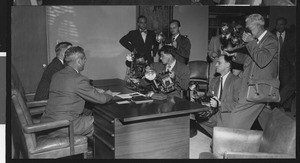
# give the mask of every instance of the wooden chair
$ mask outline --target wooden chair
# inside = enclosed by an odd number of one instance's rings
[[[11,114],[12,126],[12,131],[13,139],[16,145],[14,149],[16,153],[15,155],[19,155],[20,152],[23,158],[30,158],[28,159],[37,158],[57,158],[69,156],[79,154],[84,154],[84,158],[86,158],[86,154],[88,151],[87,136],[81,136],[73,135],[73,123],[67,120],[63,120],[46,123],[33,123],[33,121],[29,111],[20,93],[17,89],[12,89],[12,110]],[[65,137],[51,137],[42,133],[43,131],[47,131],[60,128],[65,128],[69,128],[69,135]]]
[[[208,90],[209,80],[209,63],[205,61],[197,60],[193,61],[190,61],[188,65],[189,65],[190,73],[190,83],[195,83],[197,85],[197,89],[200,90],[204,90],[205,94]]]
[[[243,158],[296,158],[296,124],[295,120],[287,115],[283,112],[276,108],[272,110],[272,112],[265,127],[264,131],[248,130],[227,128],[221,127],[214,127],[213,136],[213,153],[206,152],[200,153],[200,158],[212,159],[213,158],[238,159]]]

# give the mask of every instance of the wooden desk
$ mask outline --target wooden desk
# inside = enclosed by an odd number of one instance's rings
[[[190,113],[198,112],[208,110],[205,106],[175,97],[161,101],[155,100],[154,102],[145,104],[137,104],[133,103],[120,105],[113,102],[103,105],[93,105],[94,123],[94,158],[189,158],[189,153],[190,117]],[[93,86],[123,93],[128,93],[133,92],[125,87],[124,81],[119,79],[111,79],[107,80],[94,81]]]

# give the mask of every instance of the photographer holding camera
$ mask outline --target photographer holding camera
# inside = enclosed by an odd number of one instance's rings
[[[176,49],[172,46],[165,45],[160,49],[158,53],[162,62],[156,62],[149,65],[146,69],[146,73],[145,75],[146,79],[135,80],[135,82],[143,86],[151,85],[152,84],[156,91],[151,91],[146,95],[154,98],[163,99],[169,96],[176,96],[182,98],[181,91],[183,90],[187,90],[189,85],[189,81],[190,71],[187,65],[183,63],[179,62],[175,59],[175,55],[177,55]]]
[[[276,36],[274,35],[264,28],[265,22],[263,17],[259,14],[251,14],[245,19],[246,26],[252,33],[243,32],[243,41],[247,43],[245,46],[249,52],[248,54],[238,53],[232,53],[227,55],[236,55],[236,61],[243,61],[244,65],[244,72],[242,76],[242,81],[238,104],[236,105],[231,114],[230,119],[229,125],[227,127],[233,128],[244,129],[250,129],[256,119],[258,118],[260,124],[263,129],[268,118],[268,114],[271,110],[266,108],[266,102],[262,102],[250,101],[248,98],[248,92],[249,88],[248,85],[250,81],[258,80],[263,81],[272,81],[276,80],[278,73],[278,42]],[[240,60],[242,56],[242,58],[246,57],[246,59]]]
[[[218,112],[210,117],[208,121],[201,122],[199,119],[199,115],[196,114],[195,117],[199,124],[212,136],[214,126],[219,126],[223,127],[228,125],[230,114],[232,110],[238,102],[238,98],[241,85],[241,79],[233,74],[231,71],[232,67],[232,56],[221,55],[216,58],[216,62],[215,69],[216,67],[216,72],[220,74],[220,76],[214,77],[211,81],[209,85],[208,97],[211,97],[209,103],[203,104],[218,110]]]

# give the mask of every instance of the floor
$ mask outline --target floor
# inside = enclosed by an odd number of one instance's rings
[[[197,135],[191,138],[190,139],[190,159],[199,159],[199,154],[202,152],[210,152],[210,146],[211,138],[202,133],[203,132],[197,131]]]

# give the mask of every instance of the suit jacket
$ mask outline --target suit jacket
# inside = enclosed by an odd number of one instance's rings
[[[190,72],[188,66],[180,62],[176,61],[176,62],[172,70],[170,70],[175,72],[175,80],[174,80],[176,91],[170,93],[169,96],[174,96],[181,97],[181,90],[187,90],[189,86],[189,84],[190,78],[189,80]],[[165,71],[166,69],[166,65],[165,65],[160,62],[156,62],[152,64],[149,67],[157,73],[160,73]]]
[[[257,44],[256,40],[250,41],[252,42],[247,43],[246,47],[249,53],[244,61],[244,71],[242,76],[242,80],[241,87],[239,95],[239,101],[233,110],[230,118],[229,127],[231,128],[250,129],[253,123],[258,116],[263,117],[261,114],[264,107],[264,103],[258,103],[248,102],[246,99],[248,84],[251,75],[255,79],[273,79],[277,77],[278,71],[277,67],[278,65],[277,60],[278,62],[278,43],[277,39],[273,34],[268,31],[259,43]],[[239,54],[238,52],[237,59],[241,55],[242,57],[246,54]],[[252,73],[251,72],[252,66],[254,66]],[[260,123],[261,123],[263,119],[259,119]],[[261,124],[262,128],[266,124]]]
[[[76,72],[72,67],[68,66],[67,67],[53,75],[53,77],[50,86],[49,93],[49,97],[45,112],[43,114],[41,120],[42,122],[46,122],[65,119],[68,120],[74,120],[80,117],[83,112],[85,101],[88,101],[102,104],[107,102],[113,97],[109,95],[104,93],[99,93],[94,87],[89,84],[89,79]]]
[[[221,45],[220,41],[221,35],[217,35],[219,36],[213,36],[210,41],[208,48],[208,55],[210,58],[219,56],[220,48],[221,50]]]
[[[241,84],[241,79],[233,74],[231,73],[229,73],[225,81],[222,93],[221,100],[221,106],[219,109],[222,113],[223,111],[227,112],[231,112],[234,108],[238,102],[238,98],[240,90]],[[215,77],[210,81],[208,95],[217,96],[218,94],[219,87],[220,81],[220,76],[216,76],[218,77]]]
[[[141,54],[147,61],[148,59],[148,64],[153,63],[153,57],[151,57],[151,51],[153,52],[153,56],[155,56],[157,52],[158,48],[158,43],[156,40],[156,34],[151,30],[147,30],[147,34],[146,36],[145,43],[142,37],[141,33],[139,29],[136,30],[133,30],[124,36],[119,40],[120,44],[130,51],[132,52],[135,48],[137,51],[137,52]]]
[[[289,84],[291,78],[295,78],[295,70],[296,52],[295,50],[296,42],[295,34],[293,34],[287,31],[285,31],[285,37],[282,45],[280,51],[280,58],[279,77],[281,84],[281,88]],[[277,39],[276,30],[272,32],[276,37]]]
[[[56,57],[52,60],[52,61],[46,68],[43,73],[42,77],[38,85],[34,99],[36,101],[40,100],[44,100],[48,99],[49,95],[48,97],[49,92],[49,88],[51,81],[52,75],[61,70],[65,67],[60,60]]]
[[[190,41],[187,36],[184,36],[180,34],[179,35],[176,39],[177,45],[176,49],[177,55],[175,55],[176,60],[187,65],[189,61],[191,45]],[[166,42],[166,43],[170,43],[172,42],[172,38],[168,38]]]

